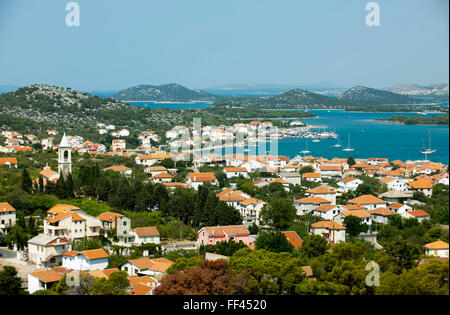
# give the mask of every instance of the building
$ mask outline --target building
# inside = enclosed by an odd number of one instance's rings
[[[346,178],[342,178],[337,184],[339,186],[338,190],[343,192],[354,191],[358,188],[359,185],[363,183],[363,181],[359,179],[350,177],[344,177]]]
[[[285,232],[281,232],[285,235],[286,238],[295,249],[297,249],[301,247],[303,242],[299,235],[294,231],[283,231]]]
[[[339,206],[332,204],[324,204],[314,209],[313,209],[311,213],[313,215],[322,217],[325,220],[333,220],[333,219],[337,214],[341,213],[341,209]]]
[[[413,210],[401,214],[402,217],[407,219],[410,218],[414,218],[418,220],[420,222],[424,220],[429,220],[430,218],[430,214],[422,210]]]
[[[416,181],[411,181],[407,183],[407,187],[410,192],[421,192],[427,197],[431,197],[432,195],[433,185],[431,180],[414,180]]]
[[[304,198],[296,200],[295,199],[294,206],[296,207],[297,211],[297,215],[304,215],[309,214],[315,209],[320,206],[327,204],[331,204],[331,201],[328,200],[323,198],[317,197],[306,197],[308,198]]]
[[[72,173],[71,149],[71,147],[69,143],[69,140],[65,133],[64,134],[60,144],[58,148],[58,171],[59,175],[62,175],[66,179],[67,175]]]
[[[246,168],[242,167],[225,167],[224,170],[225,173],[227,178],[229,179],[233,177],[239,177],[241,176],[245,178],[249,178],[248,172]]]
[[[166,183],[171,182],[174,177],[174,176],[168,173],[164,172],[160,173],[159,173],[154,176],[153,177],[153,182],[156,183]]]
[[[402,214],[404,213],[412,210],[412,207],[408,206],[410,205],[399,203],[392,203],[388,205],[388,209],[396,213],[397,214]]]
[[[16,209],[13,207],[7,202],[1,202],[0,205],[0,231],[2,234],[6,234],[13,225],[14,227],[16,220]]]
[[[114,231],[118,238],[120,242],[125,244],[130,243],[134,240],[133,236],[130,232],[131,228],[131,220],[125,216],[121,214],[113,212],[104,212],[97,216],[97,218],[100,222],[100,229],[104,231]]]
[[[241,241],[248,246],[250,243],[250,233],[245,225],[236,225],[234,226],[224,226],[204,227],[198,231],[198,235],[197,246],[215,245],[220,242],[229,241],[233,241],[237,243]]]
[[[361,223],[369,225],[368,226],[370,231],[372,224],[372,217],[371,213],[367,210],[343,210],[341,213],[334,218],[335,221],[341,224],[343,224],[345,217],[349,216],[353,216],[357,217],[361,219]]]
[[[139,245],[151,243],[154,244],[160,244],[160,234],[157,228],[155,227],[139,227],[132,230],[131,229],[131,234],[135,235],[134,236],[134,242],[132,243]]]
[[[187,184],[188,184],[192,187],[197,190],[199,186],[205,184],[205,183],[209,183],[213,185],[217,185],[218,183],[216,178],[214,174],[212,173],[189,173],[188,177],[187,178]]]
[[[321,175],[320,173],[304,173],[303,175],[303,179],[309,181],[313,182],[317,182],[321,183],[322,182]]]
[[[279,174],[279,177],[290,184],[295,185],[301,185],[301,175],[297,172],[284,172]]]
[[[93,270],[101,270],[105,269],[108,265],[108,259],[109,255],[102,249],[94,249],[92,250],[86,250],[81,252],[75,251],[71,251],[63,253],[62,263],[62,267],[74,270],[82,271]]]
[[[121,174],[127,175],[131,175],[132,173],[132,169],[122,165],[118,165],[120,166],[113,166],[103,169],[103,171],[110,171],[117,172]]]
[[[340,224],[336,222],[332,221],[320,221],[311,225],[310,232],[311,230],[311,234],[323,236],[330,244],[340,243],[341,242],[345,242],[345,238],[346,228]]]
[[[62,263],[62,254],[72,250],[72,244],[67,238],[61,237],[49,236],[44,234],[40,234],[35,237],[29,240],[28,241],[28,254],[29,260],[36,264],[41,268],[47,268],[52,266],[56,264]]]
[[[378,208],[370,210],[369,211],[369,212],[372,216],[372,221],[377,223],[386,224],[388,223],[388,218],[391,216],[396,214],[395,212],[390,210],[386,208]]]
[[[428,256],[436,256],[444,258],[448,258],[449,256],[449,244],[440,240],[430,243],[424,245],[425,249],[425,254]]]
[[[0,166],[3,165],[8,166],[9,168],[13,167],[17,168],[17,165],[18,163],[16,158],[0,158]]]
[[[328,188],[323,186],[320,186],[306,191],[306,194],[312,197],[317,197],[325,199],[329,201],[333,204],[336,204],[336,191],[333,189]]]
[[[387,204],[385,201],[378,198],[374,196],[369,194],[370,195],[363,195],[359,197],[349,200],[349,204],[354,204],[361,205],[367,208],[368,210],[377,208],[381,207],[385,208]]]
[[[150,276],[155,277],[159,280],[167,271],[167,270],[173,263],[172,261],[166,258],[155,258],[151,259],[147,257],[137,259],[129,260],[120,266],[120,269],[126,271],[129,276]]]
[[[254,224],[259,225],[258,221],[260,212],[266,203],[263,201],[259,199],[253,198],[248,198],[238,203],[239,204],[239,208],[240,214],[243,219],[243,224],[247,227],[248,227]]]
[[[125,149],[126,149],[126,140],[122,139],[113,139],[112,141],[111,150],[114,151],[119,151]]]
[[[42,270],[38,269],[29,274],[28,275],[28,294],[32,294],[37,291],[42,290],[47,290],[51,288],[54,284],[58,283],[65,273],[69,273],[70,271],[63,268],[57,268],[59,269],[46,270]]]

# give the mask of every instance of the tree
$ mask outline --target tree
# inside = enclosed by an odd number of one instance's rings
[[[17,276],[17,271],[14,267],[10,266],[4,266],[2,271],[0,271],[0,295],[17,295],[24,294],[24,292],[21,288],[22,281],[20,277]]]
[[[350,156],[349,158],[348,156],[347,163],[350,167],[351,166],[355,165],[356,163],[353,157]]]
[[[314,169],[310,166],[304,166],[306,167],[302,167],[299,172],[301,176],[302,175],[305,173],[309,173],[314,172]]]
[[[420,256],[420,250],[416,247],[411,246],[404,240],[400,238],[397,238],[388,243],[385,247],[385,249],[390,258],[393,268],[394,273],[399,274],[404,270],[408,270],[416,266],[416,261]]]
[[[77,289],[78,294],[81,295],[89,295],[92,293],[94,284],[95,282],[95,278],[91,275],[87,273],[82,273],[80,276],[80,284],[78,288]]]
[[[22,171],[22,179],[21,186],[22,190],[30,194],[31,194],[32,190],[32,181],[31,179],[27,168],[24,168]]]
[[[248,229],[250,233],[250,234],[255,235],[257,235],[259,233],[259,229],[258,224],[257,226],[254,222]]]
[[[295,249],[287,239],[283,233],[276,231],[278,232],[267,232],[260,234],[256,240],[255,244],[257,249],[264,249],[269,251],[278,253],[283,252],[288,252],[290,253]]]
[[[127,289],[129,285],[128,275],[126,271],[116,271],[110,275],[109,279],[103,278],[97,278],[94,283],[92,287],[92,295],[127,295]]]
[[[301,249],[302,253],[303,251],[307,257],[316,257],[325,254],[329,247],[328,242],[325,238],[320,235],[316,235],[312,234],[305,237],[304,237]]]
[[[343,225],[346,227],[346,231],[351,237],[355,237],[357,236],[361,233],[367,232],[368,228],[368,224],[362,223],[362,219],[358,217],[351,215],[344,217]]]
[[[173,160],[174,159],[168,158],[161,160],[161,165],[168,169],[174,168],[175,166],[175,164]]]
[[[272,199],[262,208],[260,213],[259,222],[263,225],[268,225],[273,227],[278,230],[283,230],[290,226],[293,222],[296,216],[296,209],[292,203],[289,199]]]

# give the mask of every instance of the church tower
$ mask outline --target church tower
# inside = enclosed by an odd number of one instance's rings
[[[64,134],[60,144],[58,148],[58,173],[64,177],[65,179],[69,173],[72,173],[71,151],[71,147],[70,147],[68,139],[65,133]]]

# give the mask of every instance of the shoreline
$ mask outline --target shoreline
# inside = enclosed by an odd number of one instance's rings
[[[188,101],[184,102],[178,101],[138,101],[126,100],[122,101],[122,100],[119,102],[126,103],[145,103],[164,104],[186,104],[205,103],[211,103],[211,105],[212,105],[211,101]]]

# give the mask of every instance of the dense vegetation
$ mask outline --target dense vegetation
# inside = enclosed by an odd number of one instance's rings
[[[449,118],[448,114],[444,114],[446,115],[442,115],[436,116],[437,115],[427,116],[411,116],[399,115],[391,116],[390,118],[384,119],[377,118],[376,120],[381,121],[385,121],[396,122],[407,125],[448,125],[449,123]]]

